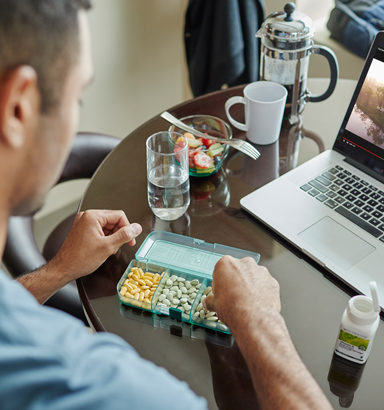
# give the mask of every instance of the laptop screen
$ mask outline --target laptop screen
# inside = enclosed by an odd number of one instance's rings
[[[365,171],[370,170],[370,174],[377,177],[381,180],[384,175],[384,32],[379,32],[371,48],[363,69],[354,94],[352,98],[334,146],[334,149],[345,155],[349,159],[357,166],[361,166]]]

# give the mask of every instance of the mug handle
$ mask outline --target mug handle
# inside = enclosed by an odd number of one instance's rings
[[[312,47],[311,52],[314,54],[318,54],[324,56],[328,61],[330,68],[330,82],[327,90],[323,94],[309,97],[309,102],[319,102],[324,100],[331,96],[336,86],[337,81],[339,72],[337,59],[335,54],[330,48],[323,46],[316,45]]]
[[[246,124],[241,123],[237,121],[232,118],[229,112],[230,107],[235,104],[239,103],[246,104],[246,99],[240,96],[235,96],[230,98],[225,102],[225,111],[228,119],[232,125],[240,130],[245,131],[247,131],[247,127]]]

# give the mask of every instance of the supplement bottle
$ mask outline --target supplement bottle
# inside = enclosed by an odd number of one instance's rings
[[[374,337],[380,321],[380,308],[378,300],[376,282],[370,282],[372,298],[365,296],[356,296],[350,299],[342,317],[338,338],[336,342],[335,351],[336,354],[348,360],[358,363],[365,363],[368,358],[372,345]]]

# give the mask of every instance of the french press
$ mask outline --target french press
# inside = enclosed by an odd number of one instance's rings
[[[312,20],[306,14],[295,11],[295,3],[287,3],[284,7],[284,11],[274,12],[268,16],[256,34],[261,40],[260,80],[277,82],[287,87],[288,93],[284,116],[289,118],[291,124],[297,123],[299,114],[303,111],[306,102],[319,102],[329,98],[335,88],[338,76],[338,65],[336,57],[332,50],[325,46],[313,45],[314,26]],[[312,96],[306,88],[310,54],[318,54],[324,56],[328,61],[330,68],[330,82],[327,90],[321,95]]]

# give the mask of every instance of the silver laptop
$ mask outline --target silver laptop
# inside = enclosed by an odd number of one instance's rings
[[[324,152],[314,158],[241,199],[240,203],[243,208],[350,286],[356,291],[370,296],[369,282],[373,280],[377,281],[380,303],[384,311],[384,302],[384,32],[379,32],[372,45],[353,96],[332,149]]]

